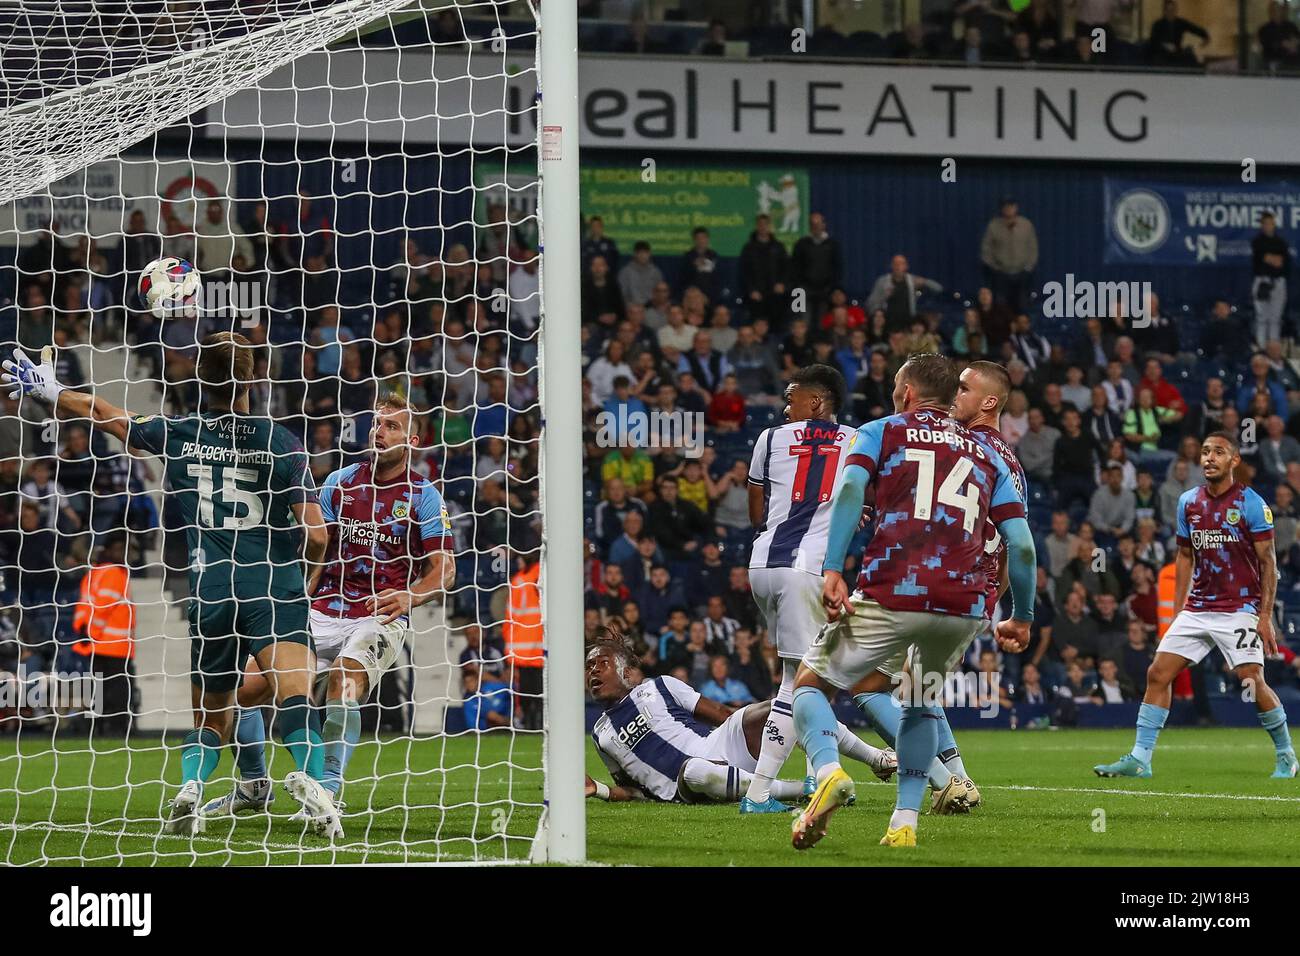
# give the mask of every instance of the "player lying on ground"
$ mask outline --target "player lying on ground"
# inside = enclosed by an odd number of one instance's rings
[[[997,635],[1007,649],[1021,650],[1027,644],[1035,594],[1036,562],[1033,540],[1008,465],[994,449],[948,415],[959,384],[956,366],[940,354],[912,355],[895,376],[894,415],[863,425],[853,439],[840,485],[834,495],[824,574],[823,601],[832,625],[821,631],[800,665],[794,699],[795,728],[817,771],[818,787],[804,812],[793,823],[792,841],[797,850],[811,847],[824,836],[830,815],[853,798],[854,786],[828,742],[835,720],[828,698],[840,690],[860,693],[875,671],[909,652],[914,687],[940,687],[965,648],[983,628],[989,583],[981,564],[990,525],[1006,539],[1013,606],[1012,619],[998,624]],[[938,741],[937,701],[916,693],[904,699],[898,734],[898,799],[882,843],[891,846],[915,846],[918,815]],[[861,559],[857,588],[852,597],[842,577],[847,551],[861,516],[868,487],[874,488],[877,528]]]
[[[736,711],[703,697],[684,682],[669,676],[638,680],[631,653],[621,641],[594,643],[586,656],[586,681],[591,695],[606,708],[591,732],[597,751],[616,784],[612,787],[586,778],[586,795],[609,801],[652,800],[668,802],[739,801],[755,767],[769,703],[751,704]],[[868,746],[842,724],[833,729],[837,750],[868,765],[879,779],[886,780],[896,769],[893,753]],[[802,794],[803,782],[775,780],[771,788],[778,798],[794,800]]]
[[[53,404],[57,419],[89,419],[95,427],[118,438],[128,447],[164,457],[168,486],[186,524],[190,554],[192,701],[195,730],[186,736],[181,756],[181,790],[172,802],[164,827],[170,833],[194,834],[203,830],[200,807],[203,785],[219,764],[223,742],[229,739],[241,665],[250,654],[271,678],[278,712],[277,725],[298,769],[286,776],[285,785],[323,836],[343,835],[331,795],[320,783],[324,775],[322,740],[308,698],[312,676],[311,641],[307,628],[308,603],[302,566],[302,530],[306,532],[306,559],[313,566],[323,557],[328,539],[304,450],[294,436],[268,418],[248,415],[248,390],[253,374],[253,353],[244,337],[223,331],[203,339],[196,367],[200,388],[200,412],[172,419],[156,416],[135,417],[97,397],[63,388],[55,379],[52,350],[44,350],[38,366],[19,350],[4,365],[3,383],[16,395],[29,395]]]
[[[749,475],[749,517],[756,530],[749,571],[754,599],[782,663],[782,680],[772,703],[756,769],[739,809],[743,815],[788,812],[791,808],[772,796],[770,786],[795,747],[792,703],[798,663],[827,619],[821,600],[821,568],[826,549],[832,494],[847,457],[846,448],[856,431],[835,421],[847,395],[840,371],[817,363],[796,371],[786,389],[785,424],[764,430],[755,444]],[[939,754],[931,765],[929,779],[934,791],[933,810],[938,813],[965,812],[979,801],[978,791],[966,777],[953,734],[940,707]],[[901,677],[901,659],[890,673],[880,672],[855,700],[881,737],[894,746],[901,711],[892,694]],[[815,784],[810,765],[804,793],[810,796]]]
[[[1263,655],[1279,653],[1272,621],[1277,575],[1272,512],[1256,492],[1233,479],[1241,460],[1235,436],[1225,432],[1213,432],[1202,443],[1201,462],[1207,482],[1182,494],[1178,502],[1175,606],[1179,612],[1157,648],[1137,720],[1136,740],[1132,751],[1115,762],[1094,766],[1096,775],[1150,778],[1155,743],[1170,711],[1172,682],[1184,668],[1201,660],[1217,646],[1245,688],[1252,689],[1260,721],[1275,746],[1275,778],[1294,778],[1299,770],[1283,706],[1264,678]]]
[[[313,599],[309,619],[316,650],[317,698],[324,703],[325,788],[338,800],[348,762],[360,738],[360,709],[384,672],[396,661],[408,636],[411,608],[425,603],[454,584],[455,568],[449,517],[440,494],[430,481],[411,471],[411,451],[418,443],[413,411],[403,397],[381,397],[375,407],[368,460],[334,471],[324,480],[318,497],[330,537],[325,560],[307,584]],[[236,753],[242,781],[228,794],[207,803],[203,815],[219,815],[267,809],[273,797],[264,762],[265,729],[260,707],[272,697],[272,686],[252,659],[238,693],[239,714]]]

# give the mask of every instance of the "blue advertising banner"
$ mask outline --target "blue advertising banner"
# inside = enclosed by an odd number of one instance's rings
[[[1109,178],[1105,179],[1105,259],[1106,264],[1199,265],[1249,266],[1251,255],[1250,241],[1258,232],[1259,216],[1271,211],[1277,219],[1278,230],[1289,242],[1300,228],[1300,188],[1289,183],[1251,184],[1241,183],[1210,187],[1200,184],[1181,184]]]

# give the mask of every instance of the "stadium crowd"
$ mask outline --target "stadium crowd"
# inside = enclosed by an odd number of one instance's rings
[[[621,251],[596,216],[588,220],[582,250],[587,631],[614,618],[634,640],[645,673],[673,673],[720,702],[737,703],[771,694],[775,659],[749,594],[747,484],[751,448],[763,428],[781,421],[783,384],[793,369],[818,361],[841,369],[853,396],[841,419],[857,425],[891,411],[892,375],[910,353],[935,350],[1005,363],[1014,387],[1001,424],[1029,474],[1029,513],[1040,551],[1039,609],[1031,649],[1017,658],[980,641],[969,652],[969,670],[999,670],[1008,699],[1043,705],[1039,717],[1069,722],[1080,703],[1136,699],[1157,637],[1160,571],[1173,559],[1173,513],[1179,494],[1199,482],[1198,439],[1217,427],[1242,434],[1243,475],[1274,508],[1282,581],[1279,605],[1300,604],[1300,377],[1288,356],[1293,330],[1275,293],[1291,268],[1288,245],[1267,222],[1256,239],[1256,303],[1218,301],[1174,319],[1153,296],[1148,326],[1108,316],[1054,325],[1035,310],[1036,232],[1009,196],[970,249],[983,263],[988,284],[965,297],[910,266],[925,250],[902,250],[873,277],[869,263],[845,263],[828,219],[813,212],[808,233],[786,249],[762,215],[738,259],[719,257],[702,228],[685,254],[659,258],[645,241]],[[163,387],[163,411],[193,408],[193,346],[218,320],[156,320],[137,302],[133,276],[160,252],[193,259],[209,282],[252,277],[267,290],[263,312],[239,327],[260,349],[253,411],[268,411],[302,438],[317,481],[364,450],[375,396],[397,390],[424,411],[417,468],[440,481],[452,516],[460,565],[452,616],[475,634],[463,658],[475,727],[495,725],[520,674],[501,629],[538,558],[537,255],[527,234],[496,204],[472,234],[434,255],[410,239],[398,261],[367,279],[374,308],[339,308],[340,283],[357,280],[335,268],[329,205],[305,193],[276,203],[210,203],[195,227],[167,220],[156,233],[137,215],[117,250],[45,233],[17,261],[16,306],[0,312],[0,337],[32,350],[87,341],[104,348],[124,341]],[[187,567],[184,538],[167,506],[158,514],[148,493],[149,465],[71,422],[49,428],[42,413],[7,400],[0,422],[0,547],[5,605],[22,607],[0,634],[0,652],[36,668],[76,666],[75,612],[88,568],[123,541],[134,573],[149,573],[160,544],[168,568]],[[696,445],[637,445],[627,423],[654,411],[706,423]],[[1268,675],[1281,694],[1299,694],[1296,657],[1286,649]],[[1181,692],[1201,700],[1230,680],[1210,663]],[[60,375],[69,383],[85,381],[74,350],[59,348]],[[515,702],[527,727],[541,721],[534,690]]]
[[[1036,313],[1037,232],[1009,196],[982,236],[970,236],[971,256],[979,256],[988,283],[968,296],[945,293],[942,280],[913,273],[905,249],[874,279],[867,263],[845,263],[826,217],[813,212],[810,232],[786,249],[762,216],[736,262],[720,259],[702,229],[685,255],[657,260],[642,241],[627,256],[592,218],[583,248],[583,323],[587,444],[587,631],[613,619],[633,638],[645,674],[672,673],[715,700],[735,704],[769,696],[778,667],[749,593],[747,563],[753,530],[746,515],[745,490],[752,449],[763,428],[781,421],[783,384],[793,370],[816,361],[840,368],[853,394],[840,419],[857,425],[892,412],[893,375],[911,353],[940,350],[960,361],[987,358],[1006,364],[1013,387],[1001,425],[1029,475],[1028,510],[1040,553],[1038,608],[1030,648],[1022,655],[1003,655],[989,639],[974,643],[962,665],[969,673],[998,671],[1004,700],[1027,721],[1073,723],[1082,705],[1139,700],[1161,628],[1161,573],[1173,561],[1175,510],[1180,494],[1200,483],[1199,440],[1220,428],[1242,435],[1241,481],[1254,486],[1274,507],[1280,568],[1279,608],[1299,603],[1300,376],[1289,354],[1293,332],[1278,293],[1291,266],[1289,247],[1267,220],[1254,242],[1255,302],[1216,301],[1174,317],[1151,295],[1148,323],[1119,316],[1052,321]],[[697,457],[681,447],[610,447],[610,428],[656,411],[700,414],[707,428]],[[1232,678],[1215,655],[1177,689],[1209,721],[1208,695],[1228,692]],[[1269,665],[1268,678],[1284,697],[1300,695],[1300,661],[1286,647]]]

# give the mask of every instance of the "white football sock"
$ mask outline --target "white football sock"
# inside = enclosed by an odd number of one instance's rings
[[[883,758],[883,751],[864,742],[846,726],[840,723],[838,727],[837,745],[840,753],[874,768],[878,766]]]
[[[918,821],[918,811],[909,809],[896,808],[892,814],[888,825],[890,829],[897,829],[903,826],[910,826],[916,829]]]
[[[749,784],[746,795],[751,801],[762,803],[770,797],[773,780],[777,777],[796,744],[793,714],[793,703],[794,680],[798,665],[795,660],[782,660],[782,680],[764,727],[760,750],[755,771]]]

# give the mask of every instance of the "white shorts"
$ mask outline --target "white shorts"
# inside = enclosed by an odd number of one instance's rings
[[[707,747],[701,756],[705,759],[726,764],[751,773],[756,769],[757,758],[750,753],[744,731],[744,715],[747,707],[732,713],[724,723],[710,733],[705,742]]]
[[[1248,664],[1264,664],[1262,641],[1257,631],[1258,615],[1250,612],[1197,612],[1184,610],[1177,615],[1169,629],[1156,647],[1157,652],[1165,652],[1179,655],[1194,664],[1201,661],[1216,645],[1232,668]]]
[[[754,568],[749,571],[752,593],[769,635],[781,658],[801,659],[817,634],[827,623],[826,613],[821,601],[823,582],[821,576],[791,568]]]
[[[892,677],[900,672],[910,650],[913,673],[948,675],[968,645],[988,623],[983,619],[925,612],[889,610],[855,591],[850,600],[854,613],[824,627],[803,659],[803,663],[825,680],[840,689],[849,690],[874,671],[880,670]]]
[[[309,615],[310,627],[316,650],[316,667],[318,675],[323,674],[337,658],[346,657],[363,665],[367,673],[368,687],[372,692],[383,673],[396,661],[405,641],[409,626],[402,618],[389,624],[381,624],[377,618],[370,616],[357,618],[333,617],[312,608]]]

